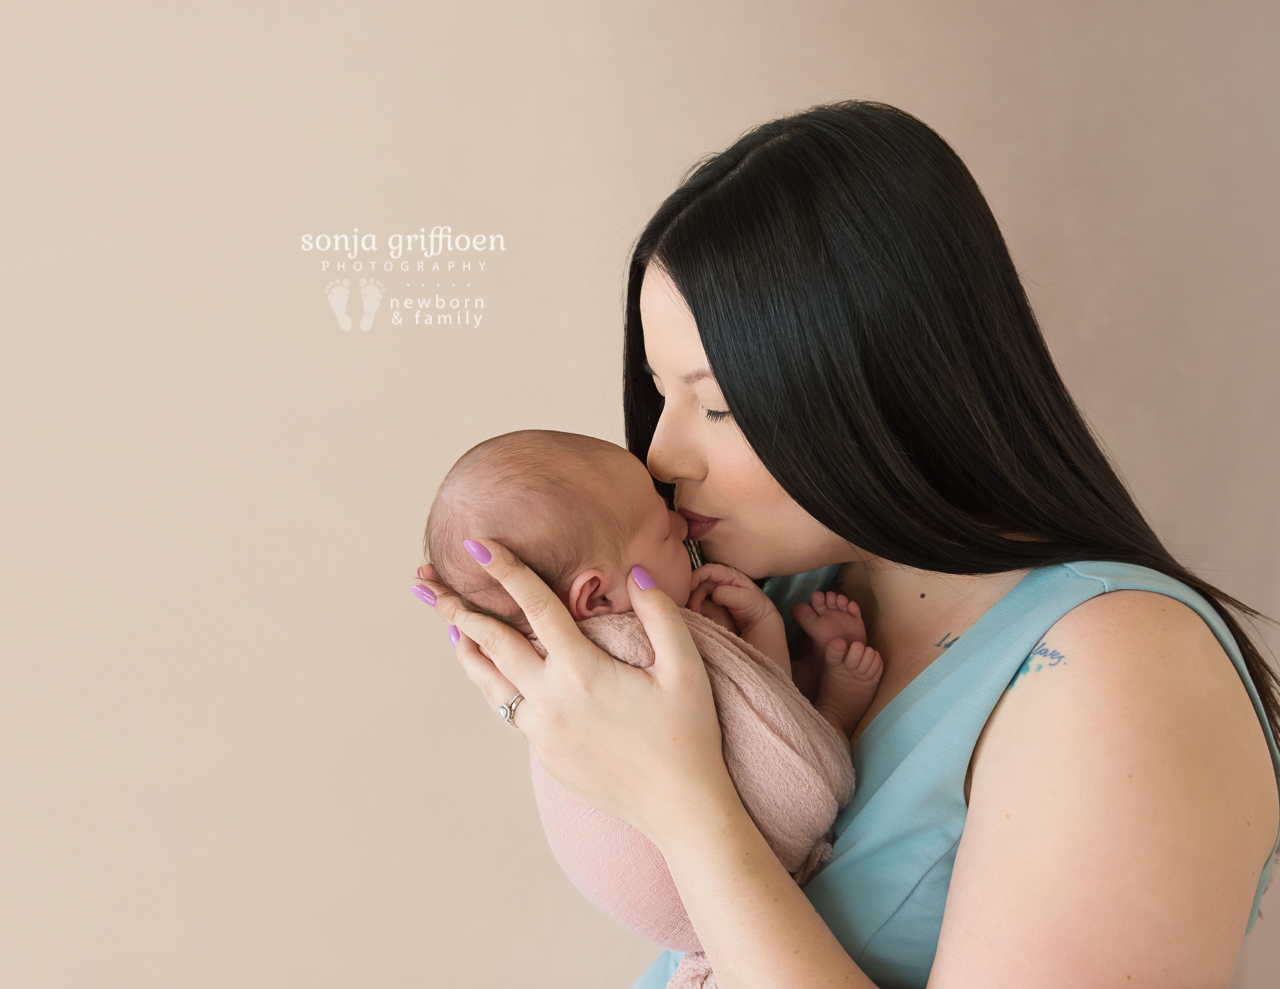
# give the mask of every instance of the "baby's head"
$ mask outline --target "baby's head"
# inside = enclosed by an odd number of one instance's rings
[[[689,528],[684,518],[666,507],[643,463],[618,445],[588,436],[547,430],[522,430],[487,439],[464,454],[446,476],[430,509],[423,546],[439,580],[453,588],[476,610],[498,617],[528,634],[530,629],[515,600],[466,553],[462,540],[476,537],[491,538],[508,547],[551,587],[576,620],[631,610],[627,580],[631,567],[640,564],[680,608],[686,605],[690,595],[691,563],[684,542]]]

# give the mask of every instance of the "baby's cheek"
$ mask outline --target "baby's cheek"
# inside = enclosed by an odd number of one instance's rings
[[[692,567],[686,552],[681,544],[679,557],[663,561],[662,575],[653,574],[654,578],[678,607],[686,607],[692,594],[691,581]]]
[[[670,582],[670,586],[665,590],[678,607],[687,607],[692,591],[688,574],[683,575],[683,580],[677,572]]]

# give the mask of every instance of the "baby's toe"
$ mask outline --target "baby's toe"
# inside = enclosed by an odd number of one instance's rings
[[[865,679],[877,679],[881,676],[883,669],[883,662],[877,651],[867,646],[854,664],[854,671],[861,677]]]
[[[839,594],[836,599],[836,609],[842,611],[846,611],[848,607],[849,601],[845,595]]]

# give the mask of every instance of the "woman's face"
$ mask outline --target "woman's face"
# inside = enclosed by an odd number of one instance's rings
[[[787,494],[757,458],[731,416],[709,367],[694,318],[669,276],[657,264],[649,264],[642,286],[640,305],[647,362],[658,391],[664,396],[663,409],[648,453],[647,466],[656,479],[675,485],[675,508],[690,521],[690,538],[700,541],[706,559],[737,568],[753,578],[799,573],[829,564],[861,558],[862,553],[813,519]]]

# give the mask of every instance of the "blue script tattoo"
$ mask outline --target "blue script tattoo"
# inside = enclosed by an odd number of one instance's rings
[[[944,635],[940,641],[934,644],[935,648],[949,649],[953,645],[959,640],[959,636],[949,639],[951,633],[949,632],[944,634]]]
[[[1066,663],[1066,655],[1048,647],[1042,639],[1020,667],[1009,684],[1009,688],[1013,687],[1022,676],[1033,672],[1037,672],[1047,667],[1055,667]]]

